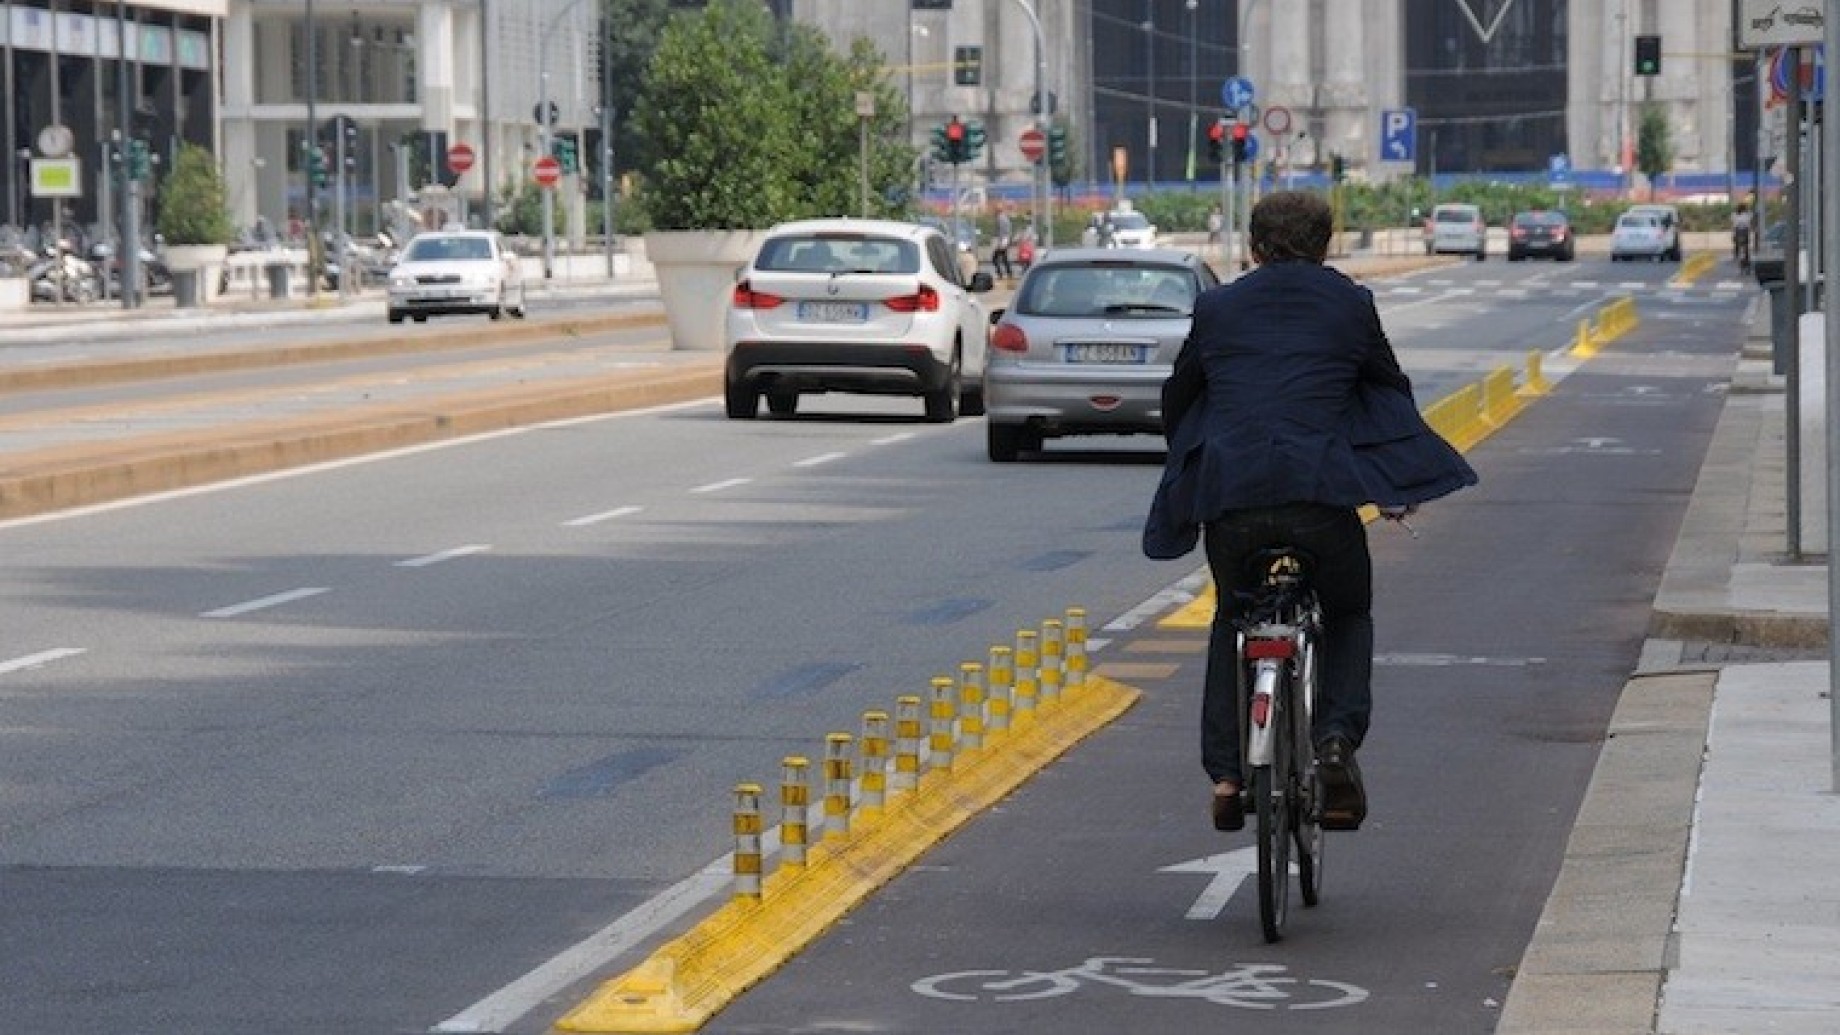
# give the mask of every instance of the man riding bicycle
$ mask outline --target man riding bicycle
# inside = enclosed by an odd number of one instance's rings
[[[1324,264],[1334,223],[1329,205],[1314,193],[1278,192],[1257,203],[1250,216],[1250,249],[1256,270],[1198,296],[1190,334],[1162,391],[1168,458],[1144,534],[1144,551],[1157,559],[1180,557],[1202,539],[1219,601],[1210,637],[1202,710],[1202,764],[1215,786],[1211,813],[1218,830],[1244,827],[1235,608],[1256,587],[1245,561],[1261,549],[1283,545],[1303,549],[1314,559],[1313,581],[1324,615],[1318,706],[1312,732],[1323,789],[1323,827],[1356,830],[1366,815],[1366,800],[1355,756],[1369,725],[1373,645],[1371,561],[1358,507],[1371,502],[1403,515],[1418,504],[1477,482],[1473,469],[1420,418],[1369,291]]]

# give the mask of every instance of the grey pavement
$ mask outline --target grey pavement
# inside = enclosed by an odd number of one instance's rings
[[[1827,646],[1826,559],[1785,556],[1783,383],[1769,371],[1768,312],[1760,304],[1654,605],[1650,639],[1619,703],[1553,889],[1503,1008],[1499,1035],[1829,1035],[1840,1030],[1840,883],[1831,876],[1840,853],[1840,797],[1833,786]],[[138,314],[92,308],[83,312],[0,314],[0,344],[53,336],[92,338],[135,334],[142,321],[189,321],[202,326],[381,317],[380,296],[344,300],[225,300],[200,313],[155,304]],[[656,299],[655,283],[546,285],[545,291],[644,301]],[[1355,259],[1350,272],[1378,272],[1389,259]]]
[[[1828,1035],[1840,1029],[1840,884],[1832,875],[1840,850],[1840,797],[1833,786],[1825,557],[1793,559],[1786,554],[1783,379],[1770,373],[1767,308],[1760,305],[1658,593],[1641,668],[1626,686],[1551,895],[1504,1008],[1499,1035]]]

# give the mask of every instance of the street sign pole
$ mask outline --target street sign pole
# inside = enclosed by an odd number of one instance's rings
[[[1840,373],[1840,314],[1834,313],[1830,295],[1825,326],[1826,425],[1828,548],[1828,606],[1829,644],[1840,643],[1840,626],[1836,626],[1836,615],[1840,615],[1840,567],[1833,564],[1834,546],[1840,539],[1840,477],[1835,476],[1835,460],[1840,453]],[[1840,272],[1840,164],[1830,160],[1824,163],[1823,180],[1824,229],[1822,237],[1823,269]],[[1840,651],[1829,650],[1830,758],[1833,792],[1840,793],[1840,691]],[[1824,20],[1824,46],[1826,55],[1840,55],[1840,20],[1830,16]],[[1822,87],[1825,112],[1840,110],[1840,92],[1835,75],[1828,75]],[[1760,225],[1763,221],[1754,214],[1753,221]]]

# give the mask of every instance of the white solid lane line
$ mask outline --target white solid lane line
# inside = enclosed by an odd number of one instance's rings
[[[623,506],[610,510],[587,515],[562,522],[564,527],[585,527],[602,522],[636,514],[644,509],[639,506]]]
[[[689,492],[703,494],[718,492],[750,483],[754,479],[746,477],[728,479],[693,488]]]
[[[901,432],[871,440],[871,445],[886,445],[898,443],[915,437],[915,433],[911,432]]]
[[[406,568],[420,568],[457,558],[490,551],[492,546],[484,544],[470,544],[439,552],[396,562],[394,566]]]
[[[830,452],[809,457],[794,462],[792,466],[796,468],[804,468],[817,466],[826,463],[845,458],[848,454],[844,452]]]
[[[198,617],[207,618],[229,618],[273,607],[330,592],[330,587],[303,587],[292,590],[201,613]]]
[[[43,651],[0,662],[0,675],[34,668],[66,658],[87,653],[87,648],[61,647]]]

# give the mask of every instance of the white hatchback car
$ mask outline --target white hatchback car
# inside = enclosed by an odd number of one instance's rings
[[[937,228],[903,222],[834,218],[787,223],[773,228],[733,288],[726,317],[725,411],[732,420],[756,418],[761,395],[775,416],[794,415],[801,395],[831,392],[917,396],[924,400],[926,420],[940,422],[981,415],[988,314],[976,294],[992,290],[991,275],[980,271],[964,282],[953,246]]]
[[[1678,222],[1671,225],[1663,214],[1652,210],[1639,210],[1633,208],[1620,216],[1613,230],[1611,244],[1611,259],[1617,261],[1646,258],[1658,261],[1679,258]]]
[[[399,324],[406,316],[422,323],[431,315],[484,314],[497,321],[508,312],[520,318],[526,315],[525,287],[520,264],[495,231],[445,231],[420,234],[413,238],[389,273],[387,321]]]
[[[1483,261],[1486,255],[1487,226],[1478,206],[1472,204],[1449,203],[1436,205],[1426,226],[1425,246],[1427,254],[1455,253],[1472,254],[1477,261]]]

